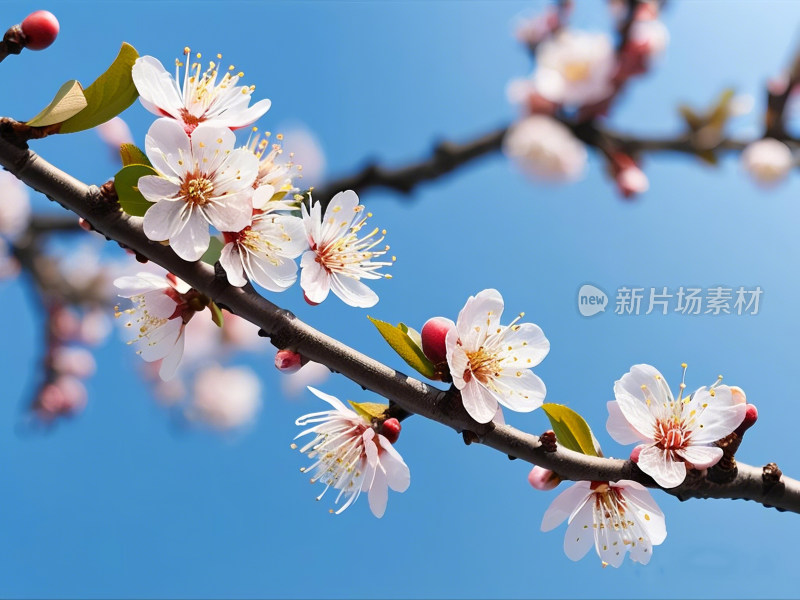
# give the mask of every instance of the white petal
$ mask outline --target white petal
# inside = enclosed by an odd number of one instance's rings
[[[145,292],[145,302],[146,308],[149,314],[156,318],[163,319],[169,318],[175,311],[177,304],[175,300],[161,290],[154,292]]]
[[[592,493],[589,487],[591,482],[585,481],[580,481],[572,485],[557,496],[550,505],[544,514],[541,525],[541,531],[546,532],[555,528],[574,513],[584,502],[588,496]]]
[[[226,272],[227,278],[231,285],[238,287],[246,285],[247,281],[244,276],[244,271],[240,254],[240,249],[238,245],[232,242],[228,242],[223,248],[219,260],[220,264]]]
[[[355,415],[355,413],[349,409],[337,398],[331,395],[324,393],[317,389],[310,386],[308,386],[308,390],[310,391],[319,398],[323,400],[332,406],[338,411],[348,414]]]
[[[208,224],[198,211],[193,211],[189,216],[185,224],[182,229],[170,237],[170,245],[177,255],[187,261],[195,261],[201,258],[209,246],[210,240],[210,236]],[[152,207],[147,214],[150,214]]]
[[[646,441],[650,441],[653,439],[644,436],[631,426],[630,422],[624,416],[616,401],[609,401],[607,404],[609,415],[606,426],[608,432],[614,440],[623,445]]]
[[[250,200],[251,190],[244,192],[226,195],[213,199],[200,208],[206,220],[220,231],[225,232],[239,232],[251,224],[252,220],[252,205]]]
[[[487,289],[468,299],[458,316],[456,327],[463,346],[468,350],[476,350],[488,335],[494,334],[500,326],[500,319],[504,306],[502,297],[498,291],[493,289]]]
[[[132,78],[145,108],[157,115],[162,116],[164,111],[178,118],[177,110],[184,105],[173,78],[164,68],[160,61],[151,56],[142,56],[136,60],[132,69]]]
[[[704,469],[714,465],[723,457],[723,450],[715,446],[706,446],[690,445],[675,452],[690,463],[697,469]]]
[[[373,306],[377,303],[379,299],[376,293],[363,283],[356,279],[335,273],[330,276],[331,288],[335,295],[348,305],[361,308],[368,308]]]
[[[170,353],[166,355],[162,361],[159,372],[159,375],[162,380],[167,381],[173,378],[182,357],[184,348],[184,342],[183,327],[181,333]]]
[[[688,425],[692,432],[690,442],[699,444],[710,443],[725,437],[735,430],[742,422],[746,414],[746,404],[739,402],[727,385],[720,385],[713,390],[714,395],[704,387],[696,391],[684,408],[684,415],[690,420]],[[697,411],[693,416],[692,411]]]
[[[531,368],[539,364],[549,352],[550,344],[540,327],[531,323],[522,323],[515,329],[505,328],[501,341],[503,353],[507,357],[504,361],[504,366],[512,362],[515,367]]]
[[[245,269],[250,277],[261,286],[270,291],[277,292],[282,292],[292,285],[297,279],[297,264],[290,260],[278,259],[276,264],[271,261],[253,253],[246,252],[244,259]]]
[[[229,128],[208,123],[201,123],[192,131],[191,140],[192,154],[204,173],[212,173],[218,170],[229,155],[228,151],[232,150],[236,141],[235,135]]]
[[[472,418],[479,423],[489,423],[496,413],[498,404],[494,394],[485,388],[476,380],[472,378],[461,391],[462,401],[465,409]]]
[[[146,336],[139,338],[134,344],[141,358],[147,362],[152,362],[165,357],[173,348],[181,334],[183,326],[181,319],[171,319],[159,327],[148,331]]]
[[[159,290],[164,290],[170,287],[165,278],[151,273],[141,272],[133,276],[125,276],[115,279],[113,283],[120,291],[119,296],[127,298],[137,295],[141,295],[147,292]]]
[[[546,395],[546,388],[544,382],[530,370],[525,369],[518,371],[504,370],[499,378],[495,379],[493,383],[498,393],[496,397],[499,402],[511,410],[519,412],[529,412],[541,406]]]
[[[323,302],[327,297],[330,290],[331,282],[330,274],[316,261],[317,255],[314,251],[308,251],[303,256],[301,260],[301,271],[300,284],[307,298],[311,301],[317,303]]]
[[[379,466],[375,471],[374,478],[369,488],[368,500],[370,508],[375,517],[380,518],[385,514],[388,498],[388,486],[385,472],[384,473]]]
[[[637,464],[641,470],[652,477],[661,486],[667,488],[675,487],[683,483],[686,475],[686,466],[682,461],[669,459],[665,451],[653,446],[648,446],[641,450]]]
[[[378,435],[379,442],[385,453],[381,457],[381,463],[385,469],[388,484],[391,489],[397,492],[403,492],[407,490],[410,484],[410,470],[400,455],[390,442],[382,435]]]
[[[214,122],[234,129],[245,127],[255,122],[269,110],[272,102],[268,99],[263,99],[248,108],[238,110],[230,109],[226,110],[218,117],[214,117]],[[242,96],[246,95],[238,92]]]
[[[194,165],[192,161],[191,146],[189,137],[185,132],[181,123],[169,118],[163,118],[155,121],[149,130],[145,140],[146,154],[156,171],[164,175],[182,177],[185,173],[194,171]]]
[[[611,486],[624,487],[623,494],[636,513],[636,520],[646,531],[653,545],[661,544],[665,539],[667,534],[664,515],[647,489],[634,481],[622,480]]]
[[[184,202],[163,201],[157,203],[149,208],[144,217],[143,222],[143,230],[149,240],[158,241],[163,241],[171,239],[179,231],[184,227],[184,212],[187,208]]]
[[[570,522],[565,535],[564,544],[564,550],[567,557],[574,561],[577,561],[584,557],[595,541],[595,531],[593,525],[593,504],[591,494],[588,500],[580,508]]]
[[[462,347],[458,345],[458,332],[455,326],[448,330],[445,340],[446,356],[448,365],[455,387],[460,390],[464,388],[466,384],[463,378],[463,375],[468,365],[468,359]]]
[[[147,200],[151,202],[157,202],[166,199],[176,198],[180,191],[180,185],[174,181],[158,176],[149,175],[140,178],[137,184],[138,189]]]
[[[266,208],[270,200],[275,194],[275,190],[274,186],[267,184],[259,186],[254,192],[252,200],[254,209],[262,210]]]

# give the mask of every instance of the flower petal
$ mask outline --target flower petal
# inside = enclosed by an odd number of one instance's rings
[[[170,245],[177,255],[187,261],[195,261],[201,258],[209,246],[210,240],[210,236],[208,224],[199,211],[191,211],[182,229],[170,237]],[[145,216],[153,211],[152,207]]]
[[[174,236],[184,227],[186,215],[186,204],[182,202],[161,201],[157,203],[149,208],[144,217],[143,222],[143,230],[149,240],[158,241],[163,241],[171,239]]]
[[[653,440],[643,435],[635,429],[625,417],[622,412],[617,401],[609,401],[607,404],[609,415],[606,426],[608,432],[614,440],[623,445]]]
[[[317,255],[312,251],[308,251],[303,256],[301,260],[301,271],[300,284],[306,296],[310,301],[318,304],[324,301],[327,297],[329,293],[331,285],[331,278],[329,273],[316,261]]]
[[[497,410],[498,403],[494,394],[489,390],[485,388],[476,380],[472,378],[461,391],[462,401],[465,409],[472,418],[479,423],[487,423],[491,421]]]
[[[579,481],[572,485],[557,496],[544,513],[541,525],[541,531],[546,532],[555,528],[574,513],[585,501],[588,496],[592,493],[590,489],[590,482],[586,481]]]
[[[384,452],[381,456],[381,462],[386,472],[386,476],[389,488],[397,492],[403,492],[407,490],[410,484],[410,470],[400,455],[390,442],[382,435],[378,435],[379,442]]]
[[[567,557],[574,561],[579,560],[585,556],[595,540],[592,494],[591,493],[574,515],[570,522],[565,535],[564,544],[564,550]]]
[[[145,141],[146,154],[156,171],[169,177],[182,177],[187,173],[194,171],[195,165],[192,158],[190,138],[185,132],[181,123],[169,118],[163,118],[155,121],[148,131]]]
[[[237,243],[229,242],[223,248],[219,260],[220,264],[226,272],[227,278],[231,285],[238,287],[246,286],[247,280],[244,276],[244,271],[240,254],[241,251]]]
[[[373,306],[377,303],[379,299],[376,293],[360,281],[351,277],[343,276],[334,272],[330,278],[331,284],[331,288],[335,295],[348,305],[360,308],[368,308]]]
[[[696,469],[704,469],[715,465],[723,457],[723,450],[715,446],[708,446],[690,445],[685,448],[676,450],[676,453],[682,457]]]
[[[683,483],[686,475],[686,466],[682,461],[670,459],[667,452],[654,446],[647,446],[641,450],[637,464],[641,470],[652,477],[661,486],[667,488],[675,487]]]
[[[496,289],[487,289],[480,292],[475,296],[470,297],[458,315],[456,326],[462,345],[469,351],[477,349],[489,335],[496,333],[504,307],[503,298]]]
[[[697,390],[692,396],[690,401],[685,405],[683,413],[687,416],[687,425],[692,430],[691,442],[695,444],[711,443],[728,435],[740,425],[746,414],[746,404],[739,402],[727,385],[720,385],[711,390],[704,387]]]

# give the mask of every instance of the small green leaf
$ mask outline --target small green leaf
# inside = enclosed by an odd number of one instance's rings
[[[147,211],[154,203],[147,201],[138,189],[138,181],[143,176],[152,175],[156,175],[156,171],[152,167],[145,165],[129,165],[124,167],[115,175],[114,182],[115,189],[121,206],[124,212],[132,216],[144,216]]]
[[[86,109],[63,122],[59,133],[70,133],[89,129],[108,121],[128,108],[138,98],[138,93],[132,79],[132,67],[139,54],[130,44],[123,43],[118,55],[110,67],[91,84],[84,92],[87,102]]]
[[[119,150],[121,159],[123,166],[134,165],[141,165],[152,166],[152,165],[145,153],[135,145],[130,143],[126,143],[121,145]]]
[[[217,236],[211,236],[209,247],[203,255],[200,260],[212,266],[219,260],[224,244]]]
[[[371,422],[373,418],[381,418],[388,408],[388,405],[368,402],[362,403],[357,403],[349,400],[348,402],[359,415],[369,422]]]
[[[396,326],[394,326],[389,323],[372,318],[368,316],[368,318],[376,327],[382,336],[387,342],[400,356],[406,363],[427,378],[433,378],[435,374],[435,367],[431,361],[425,356],[421,348],[421,343],[416,343],[409,333],[411,330],[401,323]]]
[[[595,440],[590,428],[584,419],[577,413],[568,407],[563,405],[551,403],[544,403],[542,408],[548,417],[559,444],[571,450],[592,456],[599,456],[598,451],[595,447]]]
[[[212,320],[218,327],[222,328],[224,320],[222,312],[215,302],[211,301],[208,307],[212,314]]]
[[[51,102],[38,114],[26,123],[27,125],[39,127],[51,125],[63,122],[74,116],[86,108],[87,102],[82,86],[77,80],[71,80],[64,83],[60,88]]]

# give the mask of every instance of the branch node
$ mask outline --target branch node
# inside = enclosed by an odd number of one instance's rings
[[[467,445],[474,443],[480,443],[480,437],[474,432],[467,430],[462,432],[463,441]]]
[[[782,472],[775,462],[770,462],[762,468],[762,478],[765,488],[770,488],[779,482],[782,476]]]
[[[557,440],[555,432],[552,430],[548,430],[541,434],[540,438],[540,442],[544,451],[549,453],[553,453],[557,451]]]

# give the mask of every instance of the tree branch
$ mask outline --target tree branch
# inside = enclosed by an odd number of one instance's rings
[[[229,310],[259,326],[276,347],[291,349],[344,375],[358,384],[388,399],[407,411],[439,422],[459,432],[470,432],[464,436],[468,442],[476,441],[510,456],[554,470],[564,479],[614,481],[622,479],[632,479],[653,487],[658,487],[630,461],[591,457],[562,448],[547,453],[537,436],[522,432],[508,425],[478,424],[467,415],[456,389],[443,391],[407,376],[321,333],[259,295],[250,285],[240,288],[229,285],[223,271],[199,262],[190,263],[182,260],[167,246],[148,240],[141,230],[142,219],[128,216],[121,212],[109,184],[101,188],[87,185],[59,170],[31,151],[0,138],[0,165],[16,174],[22,181],[85,219],[103,235],[164,267]],[[800,513],[800,482],[773,472],[766,479],[758,468],[740,464],[726,483],[717,483],[696,473],[681,486],[666,491],[682,499],[693,497],[749,499],[784,510]]]

